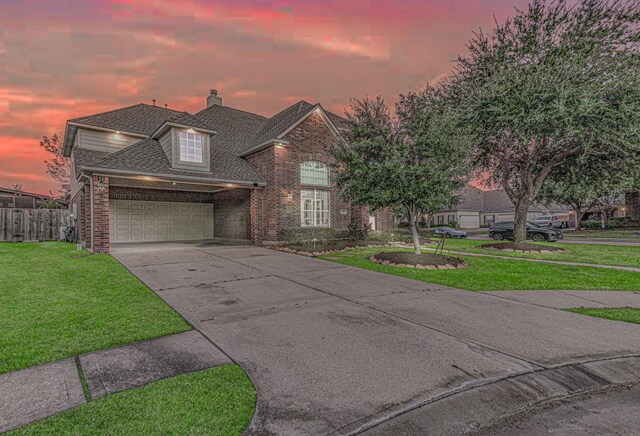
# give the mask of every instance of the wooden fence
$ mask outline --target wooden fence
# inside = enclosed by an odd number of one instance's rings
[[[60,228],[70,224],[70,211],[66,209],[24,209],[0,208],[0,241],[8,241],[12,242],[27,241],[37,241],[58,240],[60,236]]]

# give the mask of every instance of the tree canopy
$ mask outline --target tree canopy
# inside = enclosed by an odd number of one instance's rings
[[[572,6],[563,0],[556,1],[534,0],[525,11],[516,11],[515,16],[496,26],[492,34],[477,33],[470,42],[468,56],[460,57],[452,82],[464,100],[460,106],[464,118],[475,134],[474,159],[482,171],[489,175],[490,181],[503,187],[516,207],[514,238],[518,243],[525,239],[526,215],[529,207],[538,196],[546,179],[555,167],[583,154],[597,153],[622,154],[640,147],[640,20],[640,3],[633,1],[584,0]]]
[[[352,100],[351,109],[347,114],[347,140],[331,150],[336,162],[337,183],[352,202],[367,205],[373,209],[390,207],[404,210],[409,218],[416,252],[420,252],[417,228],[418,213],[433,210],[456,202],[456,194],[466,181],[469,174],[469,142],[458,128],[456,114],[445,90],[428,87],[422,91],[401,96],[393,114],[380,96],[374,99]]]

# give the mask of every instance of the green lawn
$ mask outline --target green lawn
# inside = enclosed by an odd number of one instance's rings
[[[477,247],[481,245],[491,243],[491,241],[467,240],[447,240],[444,248],[456,251],[504,256],[530,258],[598,264],[623,266],[640,267],[640,247],[607,245],[596,245],[557,243],[536,244],[539,245],[547,245],[566,249],[572,251],[568,253],[542,254],[527,253],[497,252]]]
[[[640,324],[640,308],[627,307],[619,308],[585,308],[581,307],[579,308],[565,309],[568,311],[581,314],[613,320],[621,321]]]
[[[368,259],[372,254],[382,251],[394,251],[399,249],[394,248],[362,249],[352,251],[353,257],[338,257],[341,255],[327,255],[322,258],[343,264],[400,276],[472,291],[495,290],[619,290],[632,291],[640,289],[640,273],[588,267],[558,265],[482,257],[459,256],[469,264],[468,269],[452,270],[419,270],[386,266],[375,263]]]
[[[565,239],[615,239],[631,241],[640,241],[640,230],[637,229],[633,230],[627,230],[622,229],[618,230],[589,230],[571,231],[565,232]]]
[[[249,423],[255,410],[256,392],[251,382],[241,368],[235,365],[225,365],[220,367],[158,381],[142,388],[129,390],[91,401],[79,407],[29,425],[10,433],[30,435],[37,434],[103,435],[174,434],[240,435]]]
[[[109,255],[88,255],[74,251],[75,245],[53,242],[49,243],[0,243],[0,373],[6,372],[92,351],[150,338],[186,331],[191,327],[179,315]]]

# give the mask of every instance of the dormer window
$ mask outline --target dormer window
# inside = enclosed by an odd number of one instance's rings
[[[179,149],[180,161],[192,163],[203,163],[203,151],[204,135],[203,135],[181,131],[179,134]]]

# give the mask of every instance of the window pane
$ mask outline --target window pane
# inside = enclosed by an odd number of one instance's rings
[[[301,190],[301,226],[330,226],[329,192],[320,190]]]
[[[179,132],[180,152],[180,160],[186,162],[203,163],[203,135],[185,132]]]
[[[300,164],[300,184],[312,185],[327,186],[329,185],[329,177],[328,166],[322,162],[314,161],[307,161]]]

